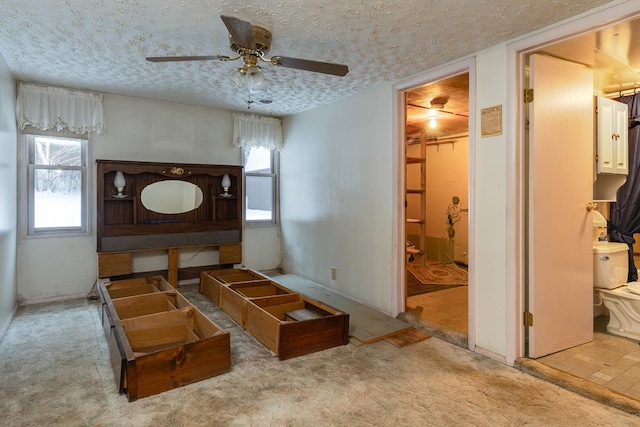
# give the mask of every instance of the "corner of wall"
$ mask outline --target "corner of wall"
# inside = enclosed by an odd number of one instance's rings
[[[18,306],[17,295],[17,198],[17,130],[15,117],[16,109],[16,83],[4,58],[0,52],[0,150],[3,154],[3,163],[0,167],[0,339],[1,339],[12,320]]]
[[[16,302],[8,317],[3,323],[0,327],[0,341],[1,343],[11,323],[17,312],[19,305],[16,300]]]

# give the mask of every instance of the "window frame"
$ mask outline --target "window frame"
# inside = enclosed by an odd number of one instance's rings
[[[270,149],[271,169],[271,173],[246,172],[246,163],[249,151],[255,147],[241,148],[243,171],[242,175],[243,179],[243,195],[242,199],[243,219],[243,225],[247,227],[258,227],[277,226],[280,220],[279,215],[279,151],[275,149]],[[247,176],[252,177],[270,177],[272,181],[272,206],[273,208],[271,220],[247,220]]]
[[[62,237],[85,236],[91,234],[90,219],[90,186],[89,182],[90,172],[90,149],[89,136],[64,132],[60,133],[54,131],[44,132],[33,132],[31,128],[27,133],[20,134],[23,141],[21,145],[23,150],[22,185],[21,197],[23,198],[23,212],[27,215],[21,215],[24,220],[23,229],[24,238],[49,237]],[[57,170],[80,171],[81,175],[81,200],[80,213],[81,223],[79,227],[34,228],[35,214],[34,191],[35,173],[42,170]],[[35,165],[35,140],[39,137],[58,139],[75,140],[80,141],[81,157],[81,166],[46,165]]]

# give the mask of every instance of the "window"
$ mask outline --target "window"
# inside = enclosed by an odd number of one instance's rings
[[[36,235],[78,233],[87,234],[87,202],[88,196],[87,173],[87,139],[55,137],[35,135],[25,135],[27,157],[27,202],[28,214],[27,235]]]
[[[244,165],[245,185],[245,222],[248,224],[277,224],[278,194],[277,178],[278,170],[278,151],[262,147],[252,147],[245,151]]]

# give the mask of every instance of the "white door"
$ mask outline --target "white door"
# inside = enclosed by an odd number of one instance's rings
[[[529,105],[528,235],[528,310],[533,316],[533,326],[528,327],[528,356],[536,358],[591,341],[593,337],[592,215],[585,207],[593,198],[594,104],[592,72],[584,66],[541,55],[532,55],[530,59],[530,86],[534,91],[533,100]]]

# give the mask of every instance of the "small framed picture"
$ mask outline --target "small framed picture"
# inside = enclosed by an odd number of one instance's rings
[[[498,105],[496,106],[489,107],[481,109],[481,137],[497,136],[502,134],[502,105]]]

